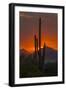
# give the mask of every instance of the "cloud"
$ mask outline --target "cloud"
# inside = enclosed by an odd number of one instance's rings
[[[23,13],[19,15],[22,17],[29,18],[33,18],[33,16],[26,15]]]

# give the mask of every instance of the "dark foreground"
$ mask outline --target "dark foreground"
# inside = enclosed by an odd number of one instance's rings
[[[40,61],[38,56],[37,58],[33,56],[35,55],[33,54],[29,54],[27,51],[23,50],[20,51],[20,66],[19,64],[20,68],[19,67],[20,70],[20,74],[19,72],[20,78],[29,77],[35,77],[48,76],[57,76],[58,72],[57,70],[58,70],[57,54],[57,51],[51,48],[46,47],[45,51],[45,55],[44,59],[41,59]],[[40,62],[42,60],[42,62],[39,66],[39,60]],[[41,52],[43,50],[42,48]],[[41,69],[40,67],[41,65]]]
[[[48,76],[57,76],[57,61],[53,61],[53,63],[51,60],[51,62],[47,60],[46,59],[41,70],[39,68],[39,64],[35,61],[39,61],[34,59],[33,60],[30,56],[26,58],[24,57],[20,57],[20,78],[29,77],[35,77]]]

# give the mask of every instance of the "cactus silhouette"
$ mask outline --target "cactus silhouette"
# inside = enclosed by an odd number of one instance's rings
[[[41,18],[39,18],[39,25],[38,23],[39,27],[38,39],[36,35],[34,35],[34,42],[35,54],[34,56],[36,60],[37,56],[38,56],[39,60],[38,62],[39,66],[39,69],[42,70],[44,64],[45,56],[45,45],[46,47],[45,43],[44,43],[42,55],[41,54]]]
[[[36,35],[34,35],[34,42],[35,52],[34,56],[36,60],[38,56],[38,37],[37,39]]]

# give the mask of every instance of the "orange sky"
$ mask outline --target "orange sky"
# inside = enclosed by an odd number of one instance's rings
[[[42,14],[34,13],[28,12],[30,13],[24,12],[20,12],[20,49],[24,49],[30,52],[34,51],[34,34],[36,34],[38,38],[38,30],[39,32],[38,23],[38,17],[41,17],[41,46],[43,47],[45,41],[46,46],[53,48],[57,50],[58,49],[57,36],[58,38],[57,33],[57,14],[50,14],[46,13]]]

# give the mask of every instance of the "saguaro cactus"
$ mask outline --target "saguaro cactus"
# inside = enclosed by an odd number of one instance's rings
[[[44,62],[45,60],[45,52],[46,44],[44,43],[43,49],[43,53],[42,58]]]
[[[35,50],[35,58],[36,60],[38,56],[39,61],[38,64],[39,62],[39,69],[42,70],[43,68],[45,57],[45,42],[44,45],[42,52],[41,49],[41,18],[39,18],[39,25],[38,23],[39,27],[39,31],[38,36],[38,39],[35,34],[34,36],[34,40],[35,44],[34,42]],[[39,50],[38,51],[38,49],[39,49]]]
[[[35,52],[35,56],[34,54],[35,58],[36,59],[37,59],[38,49],[38,37],[37,39],[36,35],[34,35],[34,40]]]
[[[38,51],[39,59],[39,69],[41,69],[41,18],[39,18],[39,53]]]

